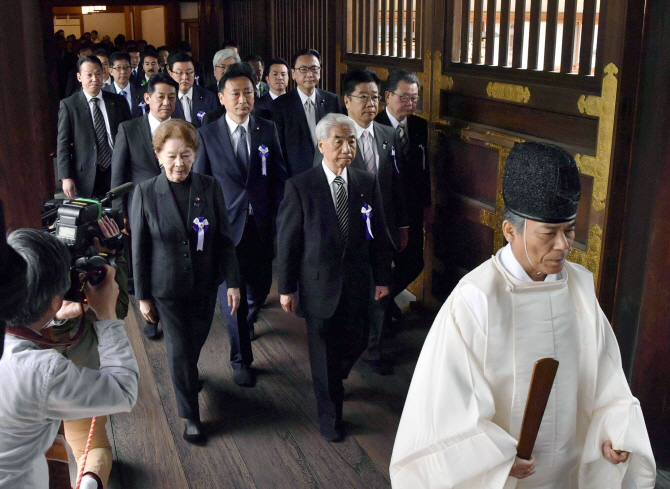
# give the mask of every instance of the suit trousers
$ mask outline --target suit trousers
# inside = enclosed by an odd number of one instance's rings
[[[198,390],[198,371],[197,364],[201,350],[209,333],[214,313],[216,302],[216,289],[210,291],[194,288],[182,297],[176,298],[153,298],[162,324],[165,337],[169,368],[176,397],[179,417],[187,419],[199,419]]]
[[[96,172],[93,190],[92,193],[92,197],[100,199],[111,189],[111,166],[105,170],[101,170],[97,165],[96,168]]]
[[[330,431],[341,426],[344,394],[343,379],[347,378],[354,364],[365,349],[368,336],[367,324],[365,320],[366,311],[352,311],[344,289],[335,312],[331,318],[325,320],[306,313],[307,330],[310,364],[321,433]]]
[[[410,225],[407,247],[402,252],[394,251],[393,256],[394,267],[392,274],[392,280],[391,297],[394,298],[399,294],[418,277],[424,268],[423,247],[423,217],[422,215],[417,219],[413,219]]]
[[[383,299],[375,300],[373,295],[371,295],[371,301],[367,317],[369,324],[369,332],[367,348],[362,356],[366,360],[376,361],[381,359],[383,334],[383,329],[389,314],[390,296],[383,297]]]
[[[223,319],[227,327],[231,346],[230,359],[232,368],[236,370],[249,367],[253,361],[253,357],[250,336],[250,327],[257,320],[258,314],[269,293],[272,282],[273,243],[263,241],[252,217],[247,222],[240,242],[236,247],[236,253],[240,274],[241,283],[240,290],[240,305],[236,314],[231,316],[231,309],[228,305],[227,296],[227,282],[223,283],[219,288],[218,296]]]

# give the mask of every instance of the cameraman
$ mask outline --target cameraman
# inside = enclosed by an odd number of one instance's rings
[[[99,344],[100,370],[79,367],[52,349],[39,349],[37,342],[26,338],[42,334],[43,329],[61,308],[63,296],[70,286],[70,253],[66,246],[55,237],[45,232],[29,229],[13,231],[7,242],[27,262],[25,307],[7,323],[26,334],[5,335],[5,352],[0,364],[0,463],[0,488],[49,488],[48,469],[44,455],[52,443],[63,419],[79,419],[91,416],[130,411],[136,402],[139,376],[138,366],[121,320],[116,319],[115,307],[118,294],[118,286],[115,282],[115,269],[106,266],[107,277],[96,287],[86,283],[84,288],[90,308],[97,314],[95,326]]]

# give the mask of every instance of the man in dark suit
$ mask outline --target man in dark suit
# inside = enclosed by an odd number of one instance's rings
[[[358,151],[354,123],[342,114],[328,114],[317,124],[318,147],[323,156],[322,164],[288,180],[278,217],[278,246],[277,269],[281,305],[286,312],[294,312],[296,305],[295,295],[298,290],[301,307],[306,314],[310,362],[321,436],[329,441],[340,441],[344,435],[342,416],[344,390],[342,381],[347,378],[352,366],[366,347],[368,335],[366,320],[371,294],[378,301],[388,294],[390,279],[390,256],[384,224],[384,211],[378,184],[378,176],[349,166]]]
[[[78,79],[77,74],[78,74],[78,70],[77,66],[68,73],[68,78],[66,83],[65,94],[65,98],[69,97],[81,89],[81,84]],[[77,49],[77,55],[78,59],[84,56],[90,57],[92,55],[93,47],[91,44],[85,41],[83,41],[78,44]]]
[[[269,92],[269,87],[267,83],[263,80],[264,66],[264,62],[262,57],[258,55],[250,55],[244,58],[244,62],[248,63],[253,69],[256,75],[255,94],[255,98],[259,99],[265,95]]]
[[[378,112],[380,79],[371,70],[354,70],[344,75],[342,86],[342,92],[349,116],[355,123],[358,150],[352,164],[352,168],[358,168],[377,175],[382,197],[387,231],[393,250],[402,251],[407,245],[409,224],[406,209],[404,188],[401,173],[404,163],[404,157],[400,151],[395,132],[390,128],[373,121]],[[382,356],[382,332],[390,302],[389,297],[381,301],[374,302],[371,309],[369,346],[362,358],[377,373],[384,375],[390,374],[392,369]]]
[[[157,51],[152,49],[146,49],[142,55],[142,66],[144,73],[144,78],[140,84],[145,87],[151,77],[158,72],[159,66],[159,55]]]
[[[175,110],[174,117],[180,118],[192,123],[198,128],[201,127],[202,119],[206,113],[212,111],[218,107],[215,96],[208,90],[194,84],[195,78],[195,71],[193,60],[190,55],[179,51],[172,54],[168,57],[168,71],[170,75],[179,85],[178,102]]]
[[[130,80],[135,83],[139,85],[144,78],[143,72],[141,64],[141,57],[140,50],[137,44],[133,42],[131,43],[129,42],[126,48],[126,50],[130,57],[131,61],[131,67]]]
[[[393,299],[419,276],[424,267],[423,252],[423,232],[424,216],[430,217],[431,194],[430,171],[428,161],[428,126],[426,120],[413,114],[419,101],[420,85],[419,80],[415,73],[407,70],[394,70],[389,76],[385,86],[386,109],[378,114],[374,121],[395,128],[399,149],[405,158],[402,172],[409,222],[408,245],[402,252],[394,252],[394,264],[391,293],[391,315],[400,319],[400,310]]]
[[[114,79],[109,68],[110,68],[109,55],[108,51],[103,47],[99,47],[93,52],[93,56],[97,57],[100,61],[102,66],[102,73],[103,77],[102,88],[103,90],[107,89],[106,91],[113,85]]]
[[[221,185],[227,205],[233,240],[235,244],[242,282],[240,308],[232,318],[225,297],[226,285],[222,284],[219,295],[220,305],[226,321],[231,343],[231,361],[234,381],[240,385],[251,386],[254,382],[253,373],[250,368],[253,359],[250,341],[254,334],[253,325],[270,289],[272,278],[273,242],[276,212],[283,195],[283,189],[287,175],[274,123],[250,115],[254,102],[254,72],[247,63],[236,63],[229,68],[219,82],[223,89],[220,96],[227,110],[225,115],[216,122],[201,128],[198,132],[201,145],[194,164],[194,171],[216,177]]]
[[[288,83],[288,75],[289,67],[288,62],[281,58],[274,58],[269,62],[266,79],[268,84],[269,89],[267,93],[256,100],[255,105],[256,114],[271,121],[273,104],[272,102],[280,96],[285,94]]]
[[[65,195],[74,200],[75,196],[88,198],[103,196],[111,187],[111,163],[113,146],[119,124],[131,118],[130,111],[124,98],[115,94],[101,91],[102,79],[102,65],[96,57],[81,57],[78,62],[78,77],[83,90],[61,101],[58,118],[57,157],[58,171]]]
[[[127,53],[119,51],[112,54],[109,59],[110,65],[110,70],[114,78],[112,86],[103,87],[102,90],[120,95],[125,98],[131,112],[131,116],[134,118],[143,116],[148,110],[147,104],[144,101],[145,88],[130,82],[129,76],[131,71],[130,62],[130,58]]]
[[[321,58],[318,52],[312,49],[306,49],[295,53],[291,59],[292,77],[298,88],[278,98],[273,102],[272,116],[277,128],[284,156],[290,176],[296,175],[311,168],[315,153],[316,139],[315,129],[318,122],[328,113],[343,113],[339,98],[334,94],[317,88],[321,71]]]

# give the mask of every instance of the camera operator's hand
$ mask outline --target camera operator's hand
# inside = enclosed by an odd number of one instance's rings
[[[114,220],[110,220],[106,215],[98,221],[98,225],[102,233],[105,238],[110,238],[115,236],[119,234],[120,232],[117,224]],[[117,252],[115,250],[111,250],[106,248],[102,245],[96,236],[94,239],[94,244],[98,252],[104,252],[113,255]]]
[[[99,321],[117,318],[115,309],[119,291],[119,287],[115,280],[115,276],[116,270],[109,265],[105,265],[106,275],[105,279],[99,284],[94,286],[87,282],[84,287],[84,291],[91,309],[96,313],[97,319]]]
[[[62,179],[62,189],[66,196],[70,199],[75,199],[77,191],[74,179],[70,178]]]
[[[156,324],[159,321],[156,321],[155,307],[152,299],[138,301],[140,302],[140,310],[142,315],[146,321]]]
[[[66,301],[64,300],[61,307],[55,316],[55,319],[61,321],[72,319],[74,319],[82,315],[82,305],[83,307],[83,313],[90,307],[86,304],[81,304],[77,302]]]
[[[124,224],[124,229],[120,231],[127,235],[130,235],[131,232],[130,227],[130,222],[128,218],[126,217],[123,218]]]

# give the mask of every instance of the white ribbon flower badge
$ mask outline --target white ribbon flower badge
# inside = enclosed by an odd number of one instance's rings
[[[205,114],[205,112],[203,111],[199,111],[197,114],[197,118],[199,119],[200,123],[202,123],[203,118]]]
[[[365,203],[361,209],[362,217],[366,222],[366,239],[369,240],[374,238],[371,227],[371,218],[373,214],[371,206]]]
[[[267,174],[267,157],[269,153],[269,152],[268,148],[264,145],[260,145],[258,149],[259,151],[259,155],[262,159],[262,175],[266,176]]]
[[[205,232],[209,226],[208,220],[202,217],[198,217],[193,220],[194,225],[193,228],[198,234],[197,244],[196,251],[203,251],[204,243]]]

